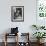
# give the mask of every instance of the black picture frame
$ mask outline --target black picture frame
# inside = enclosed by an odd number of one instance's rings
[[[11,21],[14,22],[24,22],[24,6],[11,6]]]

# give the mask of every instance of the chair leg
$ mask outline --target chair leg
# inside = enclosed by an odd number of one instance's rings
[[[5,40],[5,46],[7,46],[7,42]]]
[[[7,46],[7,34],[5,34],[5,40],[4,43],[5,41],[5,46]]]

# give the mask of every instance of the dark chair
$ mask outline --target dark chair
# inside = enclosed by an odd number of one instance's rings
[[[14,28],[11,28],[11,33],[6,33],[5,36],[5,46],[7,46],[8,45],[7,38],[13,38],[13,36],[17,36],[17,41],[15,42],[17,42],[16,46],[18,46],[18,27]]]

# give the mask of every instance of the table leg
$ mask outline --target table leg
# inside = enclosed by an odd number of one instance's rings
[[[5,46],[7,46],[7,35],[5,33]]]

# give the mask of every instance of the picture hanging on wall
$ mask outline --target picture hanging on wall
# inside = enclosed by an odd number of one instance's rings
[[[24,6],[11,6],[11,21],[14,22],[23,22],[24,20]]]

